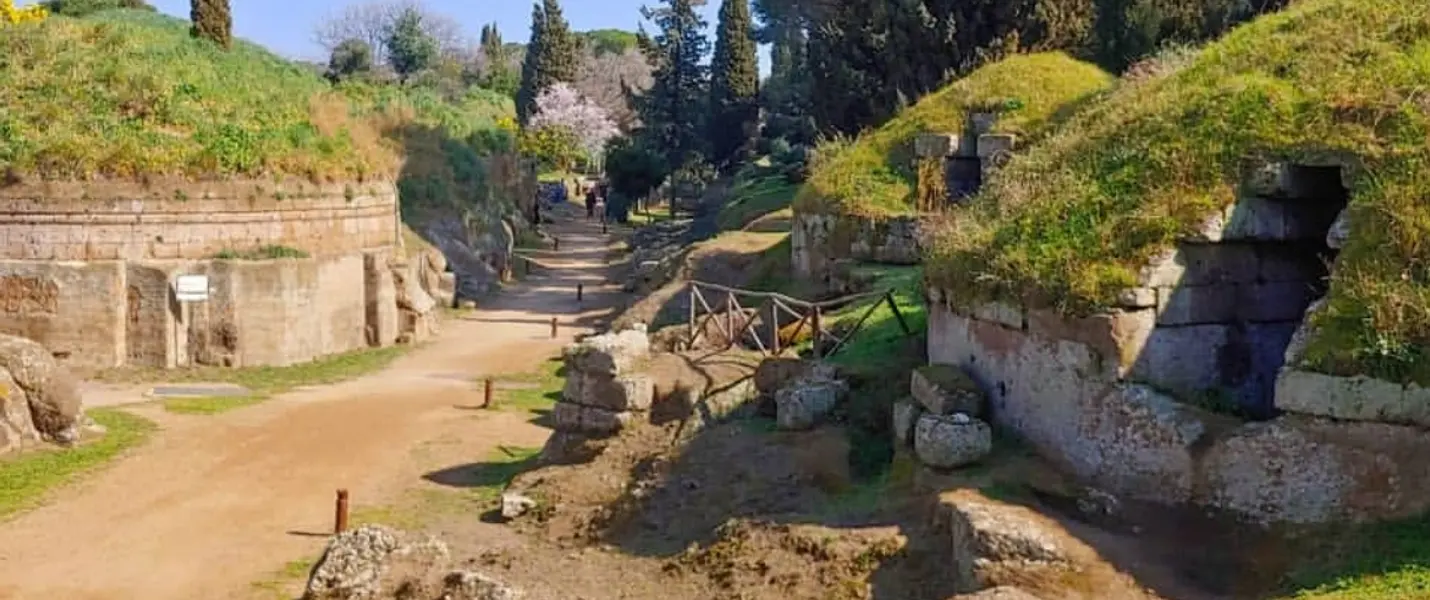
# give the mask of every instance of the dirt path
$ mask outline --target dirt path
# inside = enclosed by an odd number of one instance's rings
[[[482,399],[472,377],[482,374],[527,371],[597,319],[620,295],[619,286],[606,284],[606,237],[584,221],[553,225],[562,250],[541,258],[551,269],[502,294],[476,313],[446,321],[439,339],[415,351],[381,373],[334,386],[297,391],[256,406],[215,417],[178,417],[148,405],[133,409],[161,423],[161,432],[146,446],[96,476],[59,494],[53,503],[0,525],[0,599],[215,599],[252,597],[249,584],[282,567],[286,561],[317,555],[330,529],[334,489],[349,488],[357,506],[385,504],[421,478],[410,456],[414,448],[447,435],[484,440],[488,450],[498,444],[537,446],[548,432],[515,413],[470,411]],[[550,317],[556,315],[563,325],[559,339],[550,339]],[[578,306],[573,289],[578,282],[586,285],[586,301]]]

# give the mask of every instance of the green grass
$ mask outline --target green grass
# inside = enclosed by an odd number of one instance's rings
[[[179,414],[198,415],[213,415],[256,404],[273,396],[299,387],[334,384],[381,370],[412,347],[400,345],[381,348],[365,349],[320,358],[311,362],[281,367],[242,367],[238,368],[200,367],[178,370],[122,369],[101,373],[97,376],[98,380],[117,382],[214,383],[231,383],[248,389],[252,394],[243,396],[224,396],[163,399],[162,404],[167,411]]]
[[[0,90],[0,162],[19,172],[53,180],[95,176],[132,177],[146,175],[254,175],[276,172],[313,176],[355,178],[390,173],[395,165],[392,154],[381,146],[365,142],[345,119],[325,120],[322,110],[320,99],[330,87],[315,74],[256,45],[238,39],[230,52],[191,37],[188,22],[145,10],[106,11],[83,19],[52,17],[41,23],[0,28]]]
[[[750,166],[739,173],[729,193],[729,199],[722,208],[717,218],[720,230],[741,230],[761,217],[790,207],[799,186],[790,182],[773,169]]]
[[[478,469],[469,492],[472,498],[486,506],[498,501],[502,492],[516,476],[530,469],[540,452],[541,448],[534,448],[499,446]]]
[[[1430,106],[1424,98],[1425,81],[1430,80],[1430,4],[1395,0],[1303,0],[1284,12],[1263,16],[1204,48],[1185,66],[1165,76],[1128,84],[1070,119],[1056,134],[1009,163],[967,211],[963,211],[930,243],[929,276],[961,302],[1010,297],[1053,306],[1069,314],[1085,314],[1110,307],[1121,290],[1136,285],[1138,267],[1235,200],[1248,160],[1348,164],[1351,178],[1350,226],[1354,234],[1335,263],[1326,310],[1316,315],[1305,366],[1331,374],[1363,374],[1394,381],[1430,383],[1430,177]]]
[[[1287,578],[1283,598],[1305,600],[1422,600],[1430,597],[1430,516],[1413,519],[1351,528],[1328,535],[1323,534],[1301,546],[1297,556],[1305,561],[1293,569]]]
[[[1001,114],[993,130],[1017,135],[1021,141],[1034,140],[1080,102],[1109,88],[1114,79],[1094,66],[1071,59],[1060,53],[1017,55],[981,68],[961,80],[929,95],[878,129],[865,132],[852,142],[827,143],[820,148],[808,182],[798,192],[794,205],[800,212],[832,212],[875,217],[912,212],[917,178],[913,165],[912,142],[920,133],[952,133],[962,131],[969,113],[995,110]]]
[[[244,251],[226,249],[216,254],[214,258],[224,260],[267,260],[289,258],[307,258],[311,256],[305,251],[281,245],[264,245],[252,250]]]
[[[102,437],[68,449],[48,449],[25,453],[0,459],[0,520],[37,505],[53,490],[86,473],[93,471],[128,450],[144,443],[156,428],[151,421],[123,411],[110,409],[95,409],[87,413],[98,423],[107,428],[107,433]]]
[[[277,600],[289,600],[296,595],[301,595],[302,589],[310,572],[315,564],[314,558],[291,561],[262,580],[256,581],[251,584],[255,591],[263,596]]]
[[[410,492],[398,502],[388,505],[354,507],[350,517],[350,525],[355,527],[367,524],[380,524],[411,531],[423,529],[445,517],[457,515],[463,518],[473,518],[482,512],[497,509],[501,493],[513,479],[533,466],[541,449],[501,445],[493,450],[484,461],[471,470],[468,479],[458,488],[425,489]]]
[[[564,385],[563,360],[558,357],[543,362],[537,369],[527,373],[501,376],[493,378],[495,386],[493,401],[497,409],[524,412],[537,412],[551,409],[559,398]],[[509,389],[501,389],[504,383]]]

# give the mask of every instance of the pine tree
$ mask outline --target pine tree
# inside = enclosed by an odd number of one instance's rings
[[[191,34],[196,37],[208,39],[227,49],[232,45],[232,19],[228,0],[191,0],[191,17],[192,25]]]
[[[539,4],[533,4],[532,23],[530,40],[527,45],[521,73],[521,82],[517,92],[516,105],[519,122],[525,126],[534,111],[536,98],[539,93],[540,79],[540,66],[546,35],[546,17]]]
[[[667,169],[671,171],[701,158],[705,153],[703,118],[708,112],[709,87],[709,69],[702,62],[711,45],[702,32],[707,24],[694,9],[693,0],[662,0],[666,6],[655,9],[642,8],[642,15],[656,24],[661,30],[652,37],[642,29],[638,36],[639,45],[653,68],[651,87],[637,99],[636,105],[643,125],[642,136],[650,147],[659,149],[665,154]]]
[[[724,0],[719,15],[719,28],[712,62],[710,139],[712,147],[711,160],[724,170],[748,157],[759,121],[757,56],[748,0]]]

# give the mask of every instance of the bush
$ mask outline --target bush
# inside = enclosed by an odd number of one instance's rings
[[[39,4],[54,14],[75,17],[81,17],[102,11],[120,9],[134,9],[155,12],[155,8],[143,0],[49,0]]]

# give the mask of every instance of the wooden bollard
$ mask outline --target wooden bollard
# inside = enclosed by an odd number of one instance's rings
[[[583,284],[578,284],[576,292],[576,298],[579,303],[583,300]]]
[[[339,489],[336,493],[335,522],[334,527],[334,535],[339,534],[347,530],[349,518],[349,497],[348,490],[344,489]]]
[[[553,238],[553,250],[555,251],[559,251],[559,238]]]
[[[551,338],[554,339],[558,336],[558,323],[556,317],[552,317],[550,322]]]
[[[490,378],[486,378],[484,388],[484,402],[481,408],[491,408],[493,397],[493,380]]]

